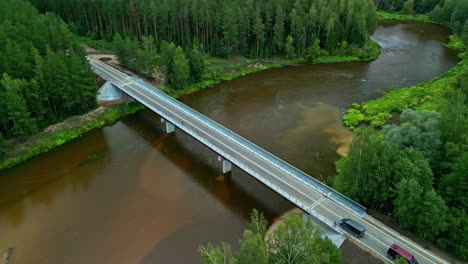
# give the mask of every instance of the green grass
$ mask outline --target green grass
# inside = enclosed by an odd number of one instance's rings
[[[461,51],[466,50],[468,49],[468,47],[465,46],[460,37],[461,36],[459,36],[453,35],[449,36],[450,40],[450,43],[446,46],[453,49]]]
[[[349,109],[343,119],[344,124],[354,130],[362,123],[366,123],[375,128],[381,128],[392,116],[392,112],[401,112],[408,108],[419,110],[427,110],[438,111],[447,100],[447,96],[453,89],[454,84],[460,75],[464,74],[468,74],[468,52],[460,54],[461,61],[452,69],[443,75],[424,83],[411,87],[399,89],[391,89],[381,98],[360,104],[353,104],[352,109]]]
[[[76,35],[75,36],[80,43],[85,44],[97,50],[105,52],[113,52],[113,50],[112,43],[108,42],[104,40],[94,40],[87,37]]]
[[[468,48],[463,43],[459,37],[452,35],[450,38],[450,42],[447,46],[454,49],[465,52],[460,54],[461,61],[453,68],[442,76],[436,78],[421,84],[410,87],[399,89],[389,89],[382,98],[359,104],[353,104],[351,109],[349,109],[343,119],[344,124],[352,130],[356,129],[361,124],[368,124],[375,128],[380,128],[386,124],[392,117],[393,112],[399,113],[408,108],[419,110],[427,110],[438,111],[447,100],[447,96],[453,89],[453,85],[461,74],[468,74]],[[390,13],[382,11],[377,11],[378,19],[414,20],[424,22],[436,23],[430,20],[429,15],[408,15],[396,13]]]
[[[58,131],[54,133],[47,134],[40,136],[32,142],[31,146],[20,152],[15,149],[11,149],[7,155],[8,158],[0,162],[0,170],[10,168],[23,162],[64,144],[72,140],[81,136],[95,128],[97,128],[112,124],[119,120],[122,116],[134,113],[144,108],[141,104],[133,103],[129,104],[121,104],[107,109],[97,117],[91,120],[87,120],[83,121],[71,128]],[[10,157],[9,153],[14,153],[19,152]]]
[[[418,14],[414,15],[410,14],[406,14],[396,13],[398,12],[391,13],[380,10],[378,10],[377,13],[377,19],[380,20],[408,20],[424,22],[431,23],[436,23],[429,18],[431,17],[427,14]]]

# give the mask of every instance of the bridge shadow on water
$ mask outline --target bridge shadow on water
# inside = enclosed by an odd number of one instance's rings
[[[199,221],[194,221],[170,234],[156,244],[146,257],[142,259],[140,263],[188,263],[187,258],[194,261],[199,259],[196,249],[201,244],[205,245],[209,242],[214,243],[220,243],[220,234],[224,234],[235,249],[239,246],[235,242],[241,238],[242,232],[246,226],[253,208],[261,210],[269,221],[295,207],[291,203],[264,185],[248,174],[236,167],[228,175],[223,175],[221,171],[222,165],[217,159],[218,155],[213,151],[184,132],[178,129],[173,134],[165,134],[163,125],[158,115],[148,110],[146,110],[121,120],[125,125],[136,131],[158,152],[184,173],[184,177],[188,177],[187,181],[195,182],[210,194],[227,209],[227,213]],[[171,177],[170,174],[163,177]]]
[[[121,120],[127,125],[136,129],[141,136],[169,160],[175,164],[201,186],[212,194],[221,202],[229,208],[243,217],[248,220],[252,208],[261,209],[266,217],[270,219],[283,213],[294,206],[291,203],[280,196],[242,170],[234,166],[232,172],[225,175],[222,174],[222,164],[217,160],[218,154],[181,130],[176,129],[175,133],[169,134],[165,134],[163,124],[160,123],[160,117],[156,114],[147,110],[132,116],[132,120],[126,119]]]

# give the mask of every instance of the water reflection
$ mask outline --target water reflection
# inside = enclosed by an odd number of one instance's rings
[[[11,170],[0,173],[0,252],[16,247],[14,263],[72,264],[77,263],[199,263],[197,245],[224,240],[236,247],[252,208],[261,209],[271,220],[293,206],[239,169],[234,168],[230,176],[222,176],[216,154],[189,136],[179,131],[166,136],[158,116],[147,110],[123,119],[112,126],[96,130],[74,141]],[[425,24],[384,22],[374,36],[386,49],[379,59],[370,63],[339,63],[320,65],[307,64],[267,71],[237,79],[183,98],[183,102],[311,175],[324,180],[335,172],[333,164],[346,149],[351,134],[341,126],[341,111],[354,102],[364,101],[380,96],[380,91],[390,87],[399,87],[440,75],[458,62],[455,54],[444,47],[442,43],[448,32],[439,26]]]

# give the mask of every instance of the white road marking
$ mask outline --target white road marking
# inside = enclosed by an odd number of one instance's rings
[[[150,94],[157,96],[156,94],[152,93],[146,88],[137,82],[132,83],[143,88],[144,93],[131,86],[132,82],[126,82],[120,86],[126,86],[141,95],[145,97],[149,100],[148,104],[155,103],[176,117],[181,118],[180,114],[177,114],[170,110],[160,103],[147,96],[145,93],[150,92]],[[286,182],[281,179],[274,176],[275,174],[269,170],[261,167],[253,162],[251,162],[251,166],[252,165],[261,171],[267,172],[271,179],[283,184],[289,187],[294,191],[300,194],[305,198],[310,199],[308,194],[307,195],[297,188],[299,186],[293,186]],[[106,67],[97,64],[97,68],[101,68],[105,72],[118,80],[119,84],[121,82],[118,78],[128,78],[128,76],[120,77],[121,73],[114,69],[110,68],[113,72],[108,71]],[[320,205],[324,209],[341,218],[341,216],[327,208],[320,203],[327,198],[323,197],[313,203],[309,208],[311,209]],[[227,145],[220,141],[216,138],[209,134],[201,130],[194,125],[189,122],[189,125],[194,128],[201,132],[222,146],[227,147]],[[307,191],[311,191],[316,195],[320,195],[322,194],[318,191],[298,180],[293,177],[291,178],[301,186],[305,187]],[[354,215],[361,219],[365,220],[364,219],[352,211],[345,207],[337,203],[332,200],[328,199],[341,209],[343,209],[349,213]],[[371,226],[378,231],[382,232],[388,238],[394,239],[395,238],[381,231],[378,227],[371,223],[366,222]],[[235,140],[234,142],[246,151],[251,154],[258,156],[258,154],[243,146],[238,144]],[[245,160],[250,161],[248,158],[236,150],[234,149],[229,149],[240,156]],[[195,121],[199,121],[197,117],[192,115],[188,113],[183,114],[189,117]],[[380,243],[386,246],[387,245],[373,236],[368,233],[367,235],[376,240]],[[425,259],[433,263],[436,263],[423,255],[419,254]],[[221,138],[226,138],[230,141],[234,141],[231,139],[221,134]],[[261,161],[271,165],[272,165],[270,161],[266,160]],[[286,174],[288,173],[280,168],[275,168]],[[406,240],[407,239],[399,238],[409,244],[414,245]],[[213,129],[212,127],[206,124],[202,124],[209,128]],[[177,107],[176,108],[179,112],[184,110]],[[394,233],[390,231],[393,234],[397,237],[401,237]],[[297,202],[304,203],[296,199],[296,200]],[[415,246],[416,248],[420,248],[419,246]],[[426,254],[425,250],[421,250]],[[433,257],[435,257],[430,254],[427,254]],[[118,72],[119,74],[113,73]],[[220,134],[219,132],[216,134]],[[272,184],[269,180],[270,184]],[[284,193],[288,195],[290,194]]]

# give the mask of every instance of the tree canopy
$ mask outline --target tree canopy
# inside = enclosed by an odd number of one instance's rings
[[[289,215],[285,217],[284,222],[279,225],[265,240],[265,235],[267,222],[263,215],[254,209],[251,215],[250,228],[244,231],[243,237],[240,243],[241,247],[237,254],[233,254],[229,245],[223,243],[219,246],[212,246],[210,243],[207,247],[199,246],[199,252],[204,264],[222,264],[226,263],[247,264],[255,263],[262,264],[338,264],[342,263],[341,255],[339,251],[328,238],[323,238],[321,229],[309,220],[305,222],[297,215]]]
[[[381,131],[375,131],[369,128],[358,131],[350,147],[349,154],[336,163],[338,173],[334,180],[333,184],[336,189],[367,206],[380,210],[386,214],[391,211],[403,228],[411,230],[421,237],[457,254],[461,258],[468,259],[468,236],[466,230],[468,219],[466,211],[468,204],[467,198],[468,186],[467,178],[468,172],[468,106],[467,101],[468,85],[467,76],[460,76],[454,90],[450,93],[447,103],[441,110],[441,114],[425,111],[405,110],[401,116],[402,124],[385,126]]]
[[[24,139],[49,125],[68,117],[86,112],[96,106],[96,85],[91,69],[84,55],[84,50],[76,41],[64,22],[53,13],[39,14],[36,9],[26,2],[21,0],[2,0],[0,4],[0,133],[6,138],[17,137]]]
[[[109,41],[118,34],[127,37],[133,37],[140,40],[144,37],[152,36],[159,45],[164,40],[188,50],[194,45],[199,45],[204,51],[216,56],[226,56],[238,54],[250,57],[270,57],[274,55],[286,55],[287,35],[293,39],[293,45],[296,55],[304,56],[308,47],[315,44],[316,39],[320,40],[320,46],[330,51],[341,47],[343,42],[361,47],[376,28],[376,12],[374,3],[370,0],[278,0],[264,1],[242,0],[223,1],[209,0],[187,0],[183,1],[161,0],[98,0],[94,1],[74,0],[30,0],[41,11],[53,11],[71,24],[77,33],[99,39],[105,39]]]

